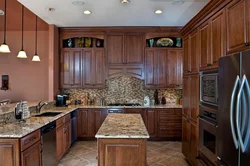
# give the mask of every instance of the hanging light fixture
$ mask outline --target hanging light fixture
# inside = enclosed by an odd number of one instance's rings
[[[4,19],[4,39],[3,43],[0,47],[0,52],[3,53],[10,53],[10,50],[7,44],[6,43],[6,23],[7,11],[6,13],[7,6],[6,8],[7,4],[6,6],[7,3],[6,0],[5,0],[5,4]]]
[[[24,51],[23,46],[24,41],[23,38],[24,34],[23,36],[24,30],[24,7],[22,4],[22,47],[20,51],[19,52],[17,57],[20,58],[27,58],[26,52]]]
[[[40,61],[40,58],[37,53],[37,35],[38,31],[37,22],[37,15],[36,18],[36,29],[35,33],[36,31],[35,38],[35,54],[32,59],[32,61]]]

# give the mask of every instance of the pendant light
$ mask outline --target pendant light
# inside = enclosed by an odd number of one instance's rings
[[[6,25],[7,11],[7,6],[6,8],[7,4],[6,6],[7,2],[6,1],[8,0],[5,0],[5,9],[4,13],[5,11],[4,18],[4,39],[3,43],[0,47],[0,52],[3,53],[10,53],[10,50],[7,44],[6,43]]]
[[[24,51],[23,46],[24,41],[23,38],[24,34],[23,36],[24,30],[24,7],[22,4],[22,47],[20,51],[19,52],[17,57],[20,58],[27,58],[26,52]]]
[[[36,31],[35,38],[35,54],[32,59],[32,61],[40,61],[40,58],[37,53],[37,35],[38,31],[37,22],[37,15],[36,18],[36,29],[35,33]]]

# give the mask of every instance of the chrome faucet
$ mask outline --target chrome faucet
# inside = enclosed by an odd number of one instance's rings
[[[49,103],[45,102],[41,105],[42,102],[40,101],[36,107],[38,113],[40,113],[41,110],[43,106],[48,104]]]

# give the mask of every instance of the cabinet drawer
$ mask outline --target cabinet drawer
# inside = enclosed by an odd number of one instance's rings
[[[165,128],[159,128],[159,133],[160,137],[181,137],[182,134],[182,130],[179,129],[178,131],[176,128],[176,130]]]
[[[179,123],[177,122],[175,123],[160,123],[159,125],[160,129],[161,127],[164,128],[169,128],[172,129],[170,128],[175,129],[181,129],[182,128],[182,124],[180,121]]]
[[[173,109],[165,109],[163,110],[159,110],[159,115],[174,115],[175,114],[175,110]]]
[[[65,121],[65,117],[62,117],[56,121],[56,128],[58,128],[62,126],[63,124],[64,126]]]
[[[63,123],[66,123],[70,121],[70,114],[68,114],[64,116],[65,118],[65,122]]]
[[[21,139],[21,151],[23,151],[30,147],[32,145],[40,140],[40,130],[38,130],[28,135]]]

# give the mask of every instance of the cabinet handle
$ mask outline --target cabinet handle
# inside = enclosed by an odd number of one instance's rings
[[[249,46],[250,44],[248,41],[246,44],[245,42],[245,46]]]

